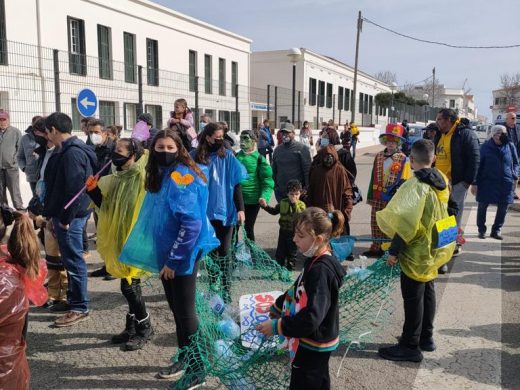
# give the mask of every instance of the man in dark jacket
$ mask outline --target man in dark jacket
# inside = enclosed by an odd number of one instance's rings
[[[37,120],[41,119],[41,116],[34,116],[32,119],[31,124],[26,130],[24,135],[22,136],[17,154],[17,161],[20,168],[25,174],[27,181],[30,185],[33,197],[35,196],[36,184],[38,177],[37,167],[38,165],[38,156],[35,152],[35,149],[39,146],[36,142],[33,127]]]
[[[275,196],[278,203],[287,196],[287,183],[292,179],[298,179],[305,189],[308,187],[310,166],[311,166],[311,155],[308,147],[294,139],[295,137],[294,126],[289,123],[283,123],[279,131],[282,135],[282,144],[277,147],[274,152],[272,165],[273,177],[275,184]]]
[[[115,142],[108,136],[108,132],[103,121],[95,119],[89,122],[88,131],[89,135],[88,136],[94,148],[97,159],[97,165],[95,168],[96,173],[100,171],[111,159],[112,154],[115,148]],[[110,165],[101,171],[100,177],[107,175],[111,172]]]
[[[462,228],[462,219],[464,204],[468,189],[472,185],[476,184],[476,179],[480,158],[479,143],[476,134],[467,126],[466,121],[461,121],[456,112],[452,109],[444,108],[439,111],[437,115],[436,121],[439,131],[436,136],[434,143],[436,146],[436,157],[435,166],[448,177],[452,188],[452,196],[458,207],[458,212],[456,216],[458,227]],[[459,255],[461,246],[457,245],[454,255]]]
[[[69,305],[69,311],[63,316],[56,319],[55,323],[57,327],[71,326],[89,318],[89,303],[87,287],[87,268],[83,256],[82,233],[89,214],[88,208],[90,200],[87,194],[83,193],[71,202],[82,189],[87,178],[94,174],[94,169],[97,165],[97,160],[94,151],[82,141],[71,134],[72,128],[72,120],[66,114],[55,112],[46,118],[45,125],[49,140],[61,150],[52,156],[49,161],[44,176],[46,191],[44,202],[44,215],[51,220],[52,227],[57,237],[64,267],[68,273],[69,284],[67,300]]]

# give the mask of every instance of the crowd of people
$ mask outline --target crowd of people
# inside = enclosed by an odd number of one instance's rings
[[[56,327],[70,327],[90,318],[86,261],[89,252],[86,222],[94,216],[96,247],[105,265],[91,275],[120,279],[121,292],[129,305],[122,332],[110,338],[129,352],[143,348],[155,332],[141,289],[141,277],[158,273],[174,319],[179,348],[190,346],[199,327],[195,304],[195,292],[200,259],[214,252],[222,277],[211,282],[220,284],[223,302],[231,302],[231,279],[227,262],[236,228],[243,224],[248,238],[255,241],[255,223],[260,210],[279,216],[279,235],[275,258],[280,265],[293,271],[299,253],[306,259],[302,272],[291,289],[272,306],[272,320],[259,325],[258,330],[267,335],[283,335],[299,342],[290,344],[292,367],[291,388],[329,388],[328,363],[330,352],[338,346],[338,294],[345,272],[330,250],[329,240],[335,236],[355,234],[350,227],[354,206],[362,198],[355,182],[357,171],[355,157],[360,131],[356,124],[347,122],[340,133],[333,121],[324,123],[318,137],[314,137],[308,122],[304,122],[297,138],[295,125],[286,121],[276,134],[266,119],[256,130],[243,130],[237,140],[225,122],[214,122],[203,114],[196,129],[193,116],[185,99],[177,99],[165,130],[155,129],[150,113],[139,114],[131,137],[121,137],[121,129],[94,118],[82,118],[81,125],[87,142],[72,134],[72,119],[59,111],[45,117],[35,116],[25,135],[10,125],[8,112],[0,111],[0,201],[2,205],[0,236],[5,235],[5,227],[14,219],[14,229],[0,259],[0,289],[7,292],[0,299],[3,308],[14,307],[8,319],[0,318],[0,352],[7,344],[15,349],[8,373],[0,375],[0,387],[27,388],[29,375],[24,353],[27,324],[28,300],[61,315],[53,322]],[[477,225],[480,239],[486,238],[486,213],[490,203],[498,206],[490,237],[502,241],[501,231],[508,208],[515,198],[519,174],[520,129],[514,113],[508,114],[506,126],[493,126],[492,137],[480,146],[475,134],[452,109],[442,109],[424,132],[424,139],[408,145],[405,124],[390,123],[379,137],[384,148],[374,159],[366,200],[371,207],[371,247],[363,254],[377,259],[385,254],[382,243],[389,240],[387,265],[392,266],[400,261],[405,317],[402,337],[396,346],[379,350],[381,357],[392,360],[422,361],[422,351],[434,351],[435,277],[446,270],[451,257],[461,253],[463,241],[462,218],[468,188],[478,201]],[[202,362],[180,353],[177,360],[157,373],[160,378],[177,379],[188,373],[193,378],[188,388],[195,389],[204,383]],[[33,194],[27,214],[20,195],[18,169],[24,172]],[[446,221],[458,236],[436,247],[442,232],[435,232],[438,221]],[[40,262],[36,231],[42,243],[46,262]],[[285,300],[296,297],[300,302],[294,311]],[[10,194],[15,210],[7,209],[6,189]],[[48,280],[46,292],[42,292],[44,279]]]

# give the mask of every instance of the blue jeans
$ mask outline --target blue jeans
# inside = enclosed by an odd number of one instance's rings
[[[499,233],[505,221],[506,214],[508,209],[508,203],[501,203],[497,205],[497,211],[495,217],[494,224],[492,225],[491,232],[494,233]],[[477,219],[478,233],[486,233],[486,217],[487,209],[489,205],[488,203],[478,202]]]
[[[358,141],[357,137],[352,137],[351,142],[352,154],[352,158],[355,158],[356,154],[356,146],[358,142]]]
[[[53,226],[56,234],[63,264],[67,272],[68,278],[67,300],[72,311],[85,313],[88,312],[89,298],[88,300],[87,281],[88,281],[87,268],[83,255],[83,229],[86,223],[88,217],[73,219],[69,226],[68,230],[62,229],[59,225],[59,221],[56,217],[52,219]]]

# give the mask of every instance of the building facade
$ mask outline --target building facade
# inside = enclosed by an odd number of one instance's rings
[[[58,109],[72,116],[75,128],[79,127],[79,114],[76,101],[78,92],[85,87],[96,93],[99,102],[95,115],[109,124],[119,124],[131,130],[139,111],[151,112],[157,127],[164,127],[176,98],[185,98],[196,114],[208,113],[214,120],[227,120],[233,128],[243,127],[250,123],[249,89],[251,40],[145,0],[0,0],[0,108],[10,110],[13,124],[25,128],[33,115],[50,113]]]
[[[277,126],[286,119],[293,120],[298,127],[305,120],[310,122],[314,128],[321,126],[322,122],[332,119],[337,123],[344,124],[347,119],[350,123],[353,110],[355,122],[363,126],[378,125],[387,125],[387,110],[376,105],[374,97],[381,92],[391,92],[388,85],[363,72],[358,72],[356,100],[353,106],[353,90],[354,68],[335,59],[318,54],[302,47],[298,49],[255,52],[251,53],[251,86],[258,90],[270,90],[266,95],[257,94],[264,101],[251,101],[253,126],[267,117]],[[295,72],[295,90],[294,119],[293,114],[292,94],[293,65]]]
[[[516,88],[507,89],[498,89],[492,91],[493,99],[493,104],[489,107],[492,111],[492,123],[499,124],[505,124],[505,114],[508,112],[515,112],[517,115],[517,123],[520,124],[520,87]]]

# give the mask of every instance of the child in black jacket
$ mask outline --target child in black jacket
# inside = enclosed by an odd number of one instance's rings
[[[282,335],[288,338],[288,346],[292,364],[290,389],[330,389],[330,381],[328,364],[331,352],[336,349],[339,343],[339,318],[338,295],[345,273],[339,262],[331,253],[329,239],[340,234],[343,230],[344,218],[341,212],[335,211],[328,213],[319,208],[311,207],[302,212],[297,219],[294,240],[299,251],[307,258],[302,272],[288,291],[277,299],[271,310],[271,320],[258,325],[257,330],[267,336]]]

